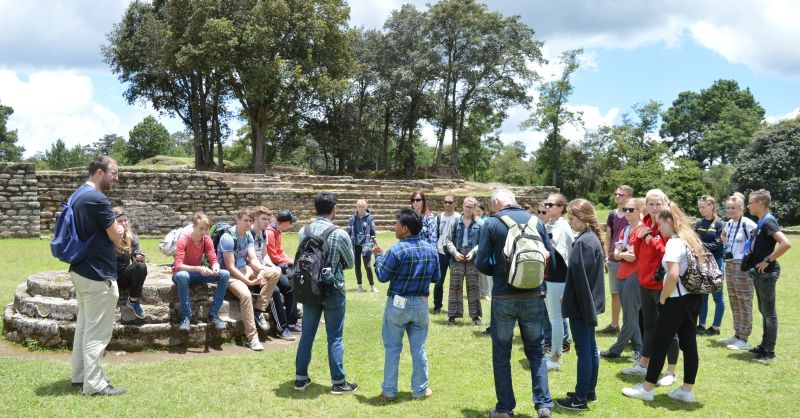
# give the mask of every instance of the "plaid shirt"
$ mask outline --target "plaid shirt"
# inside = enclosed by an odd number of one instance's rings
[[[429,285],[440,281],[440,274],[437,250],[435,244],[420,239],[419,235],[405,237],[383,254],[377,255],[375,261],[375,269],[379,282],[391,282],[387,293],[389,297],[396,295],[405,296],[429,296]]]
[[[354,255],[352,246],[349,235],[346,231],[337,228],[327,237],[327,245],[330,251],[330,262],[328,265],[333,268],[335,280],[334,284],[337,289],[344,290],[344,278],[343,269],[348,269],[353,267],[354,261]],[[302,228],[299,232],[299,240],[302,241],[305,232],[308,227],[310,232],[316,235],[320,235],[329,227],[333,225],[330,219],[321,215],[312,223]]]

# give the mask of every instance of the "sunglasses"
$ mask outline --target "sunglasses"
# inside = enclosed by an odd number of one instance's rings
[[[453,205],[454,203],[454,201],[444,201],[444,204],[447,205]]]
[[[425,199],[418,198],[414,198],[410,200],[413,202],[423,202],[424,200]]]
[[[555,206],[559,206],[560,207],[562,205],[555,203],[545,203],[544,206],[546,208],[551,208]]]
[[[538,214],[541,215],[546,215],[547,213],[547,211],[538,211]]]
[[[622,211],[625,213],[633,213],[637,210],[634,208],[622,208]]]

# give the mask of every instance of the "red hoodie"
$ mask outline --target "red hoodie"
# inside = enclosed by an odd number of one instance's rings
[[[642,225],[653,227],[650,233],[651,238],[649,244],[646,242],[646,236],[642,238],[636,237],[634,241],[634,252],[637,258],[637,275],[640,285],[645,288],[651,290],[661,290],[663,286],[662,282],[656,282],[653,277],[660,263],[665,252],[665,248],[667,239],[663,239],[658,230],[658,224],[654,222],[651,216],[648,214],[643,218]]]

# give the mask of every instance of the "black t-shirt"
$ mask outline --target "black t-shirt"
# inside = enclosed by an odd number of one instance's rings
[[[773,216],[769,216],[757,231],[755,236],[755,240],[752,244],[751,257],[751,261],[750,265],[754,266],[762,261],[773,252],[777,242],[772,236],[777,232],[781,230],[777,221]],[[771,272],[776,268],[780,268],[779,264],[775,260],[764,270],[767,272]]]
[[[112,225],[116,219],[109,201],[105,195],[93,190],[83,194],[74,204],[73,209],[78,236],[82,240],[90,240],[84,259],[78,263],[70,265],[70,270],[88,279],[99,281],[110,280],[116,280],[117,272],[117,257],[114,245],[107,236],[106,229]],[[93,187],[85,184],[80,187]]]

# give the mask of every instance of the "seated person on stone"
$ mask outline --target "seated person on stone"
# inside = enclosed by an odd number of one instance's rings
[[[281,239],[282,233],[288,231],[298,221],[289,210],[281,210],[276,213],[275,218],[275,222],[270,224],[266,230],[267,238],[267,253],[272,263],[280,267],[285,271],[293,265],[293,259],[284,253]]]
[[[299,332],[300,328],[297,325],[296,309],[291,286],[285,274],[282,270],[279,280],[272,293],[272,300],[269,306],[270,312],[275,320],[276,326],[275,334],[278,338],[291,341],[296,340],[291,332]],[[272,216],[268,208],[262,206],[255,208],[256,218],[252,232],[255,240],[255,252],[259,262],[266,267],[276,268],[267,253],[268,234],[266,230],[269,226]],[[256,325],[265,330],[269,328],[266,316],[261,314],[255,317]]]
[[[182,236],[178,241],[174,256],[174,263],[172,269],[173,275],[172,279],[176,286],[181,307],[181,313],[182,319],[179,327],[181,331],[190,331],[191,310],[189,286],[193,284],[201,284],[216,283],[217,285],[208,317],[208,323],[213,325],[218,331],[226,329],[226,323],[219,318],[219,313],[228,285],[230,275],[228,271],[220,268],[209,231],[211,223],[208,217],[202,211],[194,214],[193,225],[193,233]],[[210,268],[203,265],[203,255],[205,258]]]
[[[254,212],[248,208],[243,208],[238,212],[236,224],[220,237],[216,256],[221,263],[221,267],[229,271],[231,276],[228,285],[228,291],[238,299],[241,317],[244,326],[248,347],[255,351],[263,351],[263,346],[260,342],[254,318],[264,313],[280,275],[280,268],[266,267],[259,261],[255,252],[254,237],[250,231],[254,222]],[[250,287],[257,288],[259,293],[255,307],[253,303]]]
[[[120,207],[115,207],[113,211],[118,224],[122,225],[124,229],[120,245],[116,245],[117,265],[117,283],[120,290],[128,289],[129,295],[126,301],[126,305],[131,308],[135,316],[140,319],[145,318],[145,313],[141,305],[140,301],[143,285],[147,275],[147,268],[145,262],[145,255],[140,249],[138,236],[131,229],[127,213]]]

